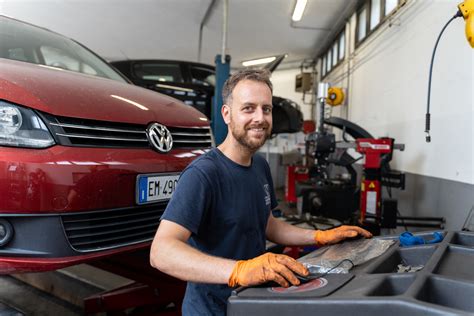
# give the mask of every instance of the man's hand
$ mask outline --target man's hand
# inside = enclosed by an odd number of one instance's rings
[[[288,256],[284,255],[270,253],[266,253],[258,257],[248,260],[241,260],[236,263],[229,279],[228,284],[230,287],[234,287],[238,285],[247,286],[262,284],[270,281],[274,281],[284,287],[289,287],[289,282],[293,285],[299,285],[300,281],[296,278],[295,273],[306,277],[309,273],[306,267],[299,262]]]
[[[368,238],[373,237],[371,233],[357,226],[350,226],[345,225],[332,229],[324,231],[316,230],[314,234],[314,240],[318,246],[323,246],[337,243],[347,238],[351,238],[355,237],[359,235]]]

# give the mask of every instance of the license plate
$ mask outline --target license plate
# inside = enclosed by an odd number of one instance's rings
[[[137,204],[143,204],[161,201],[165,201],[170,199],[172,195],[176,188],[177,183],[179,178],[179,174],[146,174],[142,175],[137,175],[137,181],[136,200]]]

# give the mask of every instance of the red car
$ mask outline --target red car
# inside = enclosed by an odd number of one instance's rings
[[[174,189],[180,173],[191,161],[212,147],[213,142],[208,120],[203,114],[178,100],[133,85],[98,56],[73,40],[44,29],[0,15],[0,273],[52,270],[81,262],[148,246],[158,226],[160,217]]]

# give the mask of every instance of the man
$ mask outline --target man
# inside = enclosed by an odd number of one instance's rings
[[[298,228],[274,218],[270,211],[277,206],[268,164],[260,155],[253,155],[265,142],[272,132],[272,87],[267,70],[245,70],[232,75],[224,85],[222,115],[228,127],[227,137],[222,144],[194,161],[182,173],[176,190],[166,209],[151,248],[150,261],[152,266],[168,274],[188,282],[182,310],[184,315],[223,315],[226,311],[226,303],[233,287],[254,285],[273,281],[285,287],[300,284],[295,274],[305,276],[309,273],[302,264],[287,256],[268,253],[264,254],[266,239],[282,245],[305,245],[316,244],[320,246],[339,242],[345,238],[358,236],[371,237],[369,232],[354,226],[343,226],[329,231],[317,231]]]

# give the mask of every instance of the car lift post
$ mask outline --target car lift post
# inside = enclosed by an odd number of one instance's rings
[[[227,128],[221,114],[221,108],[223,104],[222,93],[223,87],[225,82],[229,76],[230,72],[230,63],[231,59],[229,55],[226,54],[227,44],[228,18],[229,0],[223,0],[222,47],[221,54],[216,56],[215,60],[216,66],[216,80],[214,97],[213,98],[211,115],[212,119],[211,126],[214,136],[216,147],[223,142],[227,135]]]
[[[222,94],[222,90],[225,82],[229,76],[230,72],[230,63],[231,57],[228,55],[225,56],[225,61],[222,60],[221,55],[217,55],[215,59],[216,65],[216,80],[215,91],[212,104],[212,109],[211,113],[212,119],[211,125],[215,140],[216,146],[223,142],[227,135],[227,128],[221,114],[221,108],[223,103]]]

